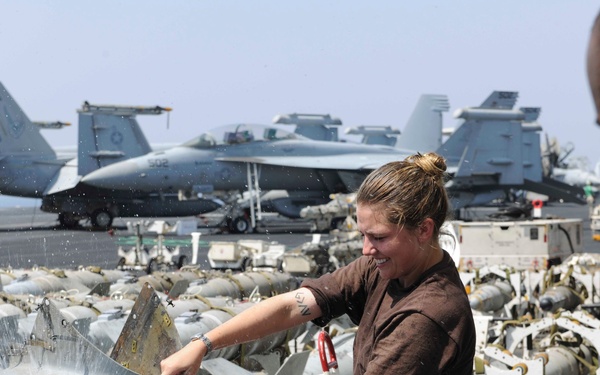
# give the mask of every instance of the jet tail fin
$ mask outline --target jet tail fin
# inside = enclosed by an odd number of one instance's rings
[[[78,175],[83,176],[93,171],[108,165],[134,157],[144,155],[152,151],[148,142],[136,119],[137,114],[160,114],[164,111],[170,112],[171,108],[155,107],[140,107],[105,105],[93,105],[85,102],[79,112]]]
[[[487,99],[483,102],[479,108],[500,109],[512,109],[517,101],[518,96],[518,92],[506,91],[493,91]]]
[[[397,148],[425,152],[434,151],[438,149],[442,143],[442,112],[449,111],[449,104],[448,97],[444,95],[423,94],[420,98],[412,113],[395,146]]]
[[[0,82],[0,156],[5,155],[22,158],[29,158],[37,160],[43,160],[56,159],[56,154],[40,132],[39,127],[34,125],[2,84]]]
[[[455,112],[455,116],[465,120],[459,127],[438,150],[438,153],[446,158],[449,167],[454,173],[449,186],[457,192],[471,192],[471,202],[489,202],[491,196],[489,192],[493,190],[501,191],[511,189],[526,190],[547,195],[551,198],[574,202],[580,201],[578,189],[544,178],[541,157],[540,132],[542,128],[536,121],[540,113],[540,108],[525,107],[517,110],[495,107],[497,108],[464,108]]]
[[[523,121],[526,122],[536,122],[541,112],[541,108],[539,107],[522,107],[518,109],[525,114],[525,116]]]
[[[524,167],[522,161],[522,145],[523,134],[520,122],[500,120],[488,120],[484,121],[472,120],[466,120],[448,139],[438,150],[439,154],[445,157],[449,166],[456,166],[456,171],[452,180],[457,183],[461,177],[467,179],[474,176],[494,176],[498,183],[504,185],[519,185],[523,183]]]
[[[451,135],[438,152],[446,158],[449,164],[459,167],[455,176],[467,176],[480,173],[500,175],[499,183],[504,185],[513,184],[522,184],[524,178],[537,182],[541,181],[543,171],[540,157],[541,153],[539,134],[541,127],[536,122],[541,109],[528,107],[521,110],[465,108],[454,113],[465,120],[455,133]]]

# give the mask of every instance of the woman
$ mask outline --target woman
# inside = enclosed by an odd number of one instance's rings
[[[207,350],[250,341],[310,320],[323,327],[333,318],[347,314],[358,327],[354,345],[354,374],[472,374],[475,343],[475,331],[472,314],[466,294],[452,259],[439,245],[439,232],[449,210],[449,204],[444,185],[446,165],[442,157],[434,153],[410,155],[405,161],[388,163],[369,174],[357,192],[357,224],[364,238],[363,256],[347,266],[316,279],[306,279],[298,290],[270,298],[221,325],[161,362],[162,375],[185,373],[195,375]]]

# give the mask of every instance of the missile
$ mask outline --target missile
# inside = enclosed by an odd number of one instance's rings
[[[299,280],[289,274],[276,272],[246,272],[229,275],[224,277],[216,277],[208,280],[204,283],[198,284],[192,284],[184,293],[192,295],[198,294],[205,297],[228,296],[234,299],[242,299],[252,293],[256,287],[261,296],[268,297],[296,289],[299,285]]]
[[[237,274],[210,272],[209,280],[195,274],[196,280],[187,280],[185,275],[155,275],[152,282],[169,291],[178,288],[177,283],[184,281],[191,286],[171,300],[167,294],[155,291],[149,282],[144,283],[135,301],[116,291],[108,299],[76,290],[52,292],[43,297],[3,293],[19,305],[0,304],[0,368],[17,373],[105,374],[127,375],[136,373],[159,374],[157,358],[164,358],[189,341],[192,335],[210,330],[257,303],[263,299],[298,287],[299,281],[291,275],[278,272],[249,272]],[[275,353],[283,360],[289,353],[289,342],[297,339],[306,333],[306,325],[300,325],[287,331],[276,333],[258,340],[223,349],[214,354],[214,361],[239,358],[243,353],[245,360],[255,355],[256,364],[262,363],[258,358]],[[56,290],[64,279],[69,279],[68,286],[77,285],[82,288],[96,280],[87,276],[82,278],[53,273],[38,277],[45,281],[34,285],[41,290]],[[32,313],[28,314],[22,308],[23,302]],[[235,300],[226,294],[242,297]],[[139,281],[131,279],[136,286]],[[126,278],[116,280],[123,283]]]
[[[181,336],[182,343],[187,343],[194,334],[207,332],[226,322],[236,315],[260,302],[258,301],[246,301],[242,302],[232,300],[226,308],[215,308],[199,314],[185,314],[175,319],[175,325]],[[295,339],[306,331],[306,324],[302,324],[285,331],[278,332],[251,342],[243,344],[235,345],[213,351],[206,356],[207,359],[220,357],[231,360],[237,358],[242,352],[246,355],[259,354],[267,352],[284,345],[289,341]]]
[[[297,288],[299,281],[291,275],[277,272],[247,272],[236,274],[217,272],[212,272],[209,280],[199,279],[192,283],[189,288],[176,299],[170,300],[167,295],[154,291],[160,298],[170,318],[175,321],[182,342],[187,342],[192,335],[198,333],[199,328],[191,325],[196,321],[190,317],[215,308],[219,309],[225,308],[235,299],[240,300],[250,296],[258,297],[268,297]],[[117,299],[111,303],[112,309],[105,309],[91,325],[90,330],[90,341],[105,351],[113,346],[130,314],[127,307],[119,307]],[[146,284],[152,286],[162,284],[157,281],[157,277],[144,277]],[[176,318],[183,316],[181,323],[177,323]],[[151,276],[166,276],[163,274],[155,273]],[[176,276],[170,275],[171,279],[176,280]],[[115,297],[120,294],[113,291]],[[133,286],[139,287],[137,281]],[[140,286],[142,291],[145,286]],[[97,310],[101,307],[94,306]],[[130,293],[134,290],[126,290]]]
[[[512,287],[508,282],[497,280],[496,281],[480,285],[474,292],[469,295],[469,300],[471,308],[475,310],[486,312],[496,311],[500,309],[512,299],[512,294],[513,292]]]
[[[50,274],[42,275],[33,278],[27,277],[18,278],[9,284],[3,287],[4,292],[8,294],[28,294],[41,296],[48,293],[57,292],[64,290],[76,290],[82,292],[90,289],[101,283],[114,282],[126,275],[126,272],[114,270],[102,270],[96,267],[88,267],[90,268],[75,271],[65,270],[52,270]]]
[[[539,115],[539,108],[522,108],[518,110],[498,109],[465,108],[458,109],[452,114],[456,118],[461,118],[465,120],[486,121],[492,120],[505,121],[525,121],[530,122],[536,120]]]
[[[0,270],[0,290],[2,290],[2,285],[7,285],[18,280],[22,281],[27,279],[34,278],[39,276],[46,275],[50,273],[50,271],[44,268],[36,268],[29,269],[20,269],[16,270],[10,269],[4,270]]]
[[[91,104],[86,101],[82,104],[82,108],[78,112],[84,113],[88,112],[97,113],[106,113],[115,114],[123,116],[130,116],[140,114],[151,114],[158,115],[162,113],[163,111],[168,112],[172,111],[172,108],[168,107],[154,106],[133,106],[111,105],[99,105]]]
[[[332,200],[326,204],[303,207],[300,212],[300,217],[304,218],[317,219],[327,216],[336,217],[346,217],[353,214],[356,209],[355,194],[332,194]]]
[[[537,358],[543,358],[545,363],[544,368],[544,374],[547,375],[576,374],[580,374],[579,365],[579,361],[571,350],[560,346],[547,347],[544,352],[539,353],[534,356]]]
[[[332,116],[328,114],[324,115],[320,114],[309,114],[293,113],[291,114],[281,115],[276,115],[273,119],[273,123],[278,124],[290,124],[306,126],[308,125],[312,126],[321,125],[337,126],[342,125],[342,121],[338,118]]]
[[[59,121],[50,122],[34,121],[33,124],[45,129],[60,129],[64,127],[65,126],[70,126],[71,124],[72,123]]]
[[[568,287],[559,285],[546,290],[544,294],[540,296],[539,301],[540,308],[544,311],[554,313],[561,309],[570,310],[574,309],[583,302],[580,296],[572,289]]]

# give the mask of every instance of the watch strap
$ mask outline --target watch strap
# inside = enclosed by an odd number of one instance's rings
[[[192,342],[195,341],[200,340],[204,343],[207,348],[207,350],[206,354],[210,353],[213,349],[213,347],[212,343],[209,338],[202,333],[199,333],[191,337],[190,341]]]

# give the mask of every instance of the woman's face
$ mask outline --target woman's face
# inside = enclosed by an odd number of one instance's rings
[[[363,255],[372,257],[375,261],[382,277],[386,279],[399,279],[406,287],[418,279],[419,275],[424,271],[423,266],[427,259],[428,251],[424,250],[425,245],[419,244],[419,230],[409,230],[388,222],[385,216],[385,207],[380,205],[357,204],[357,217],[358,229],[363,235]]]

